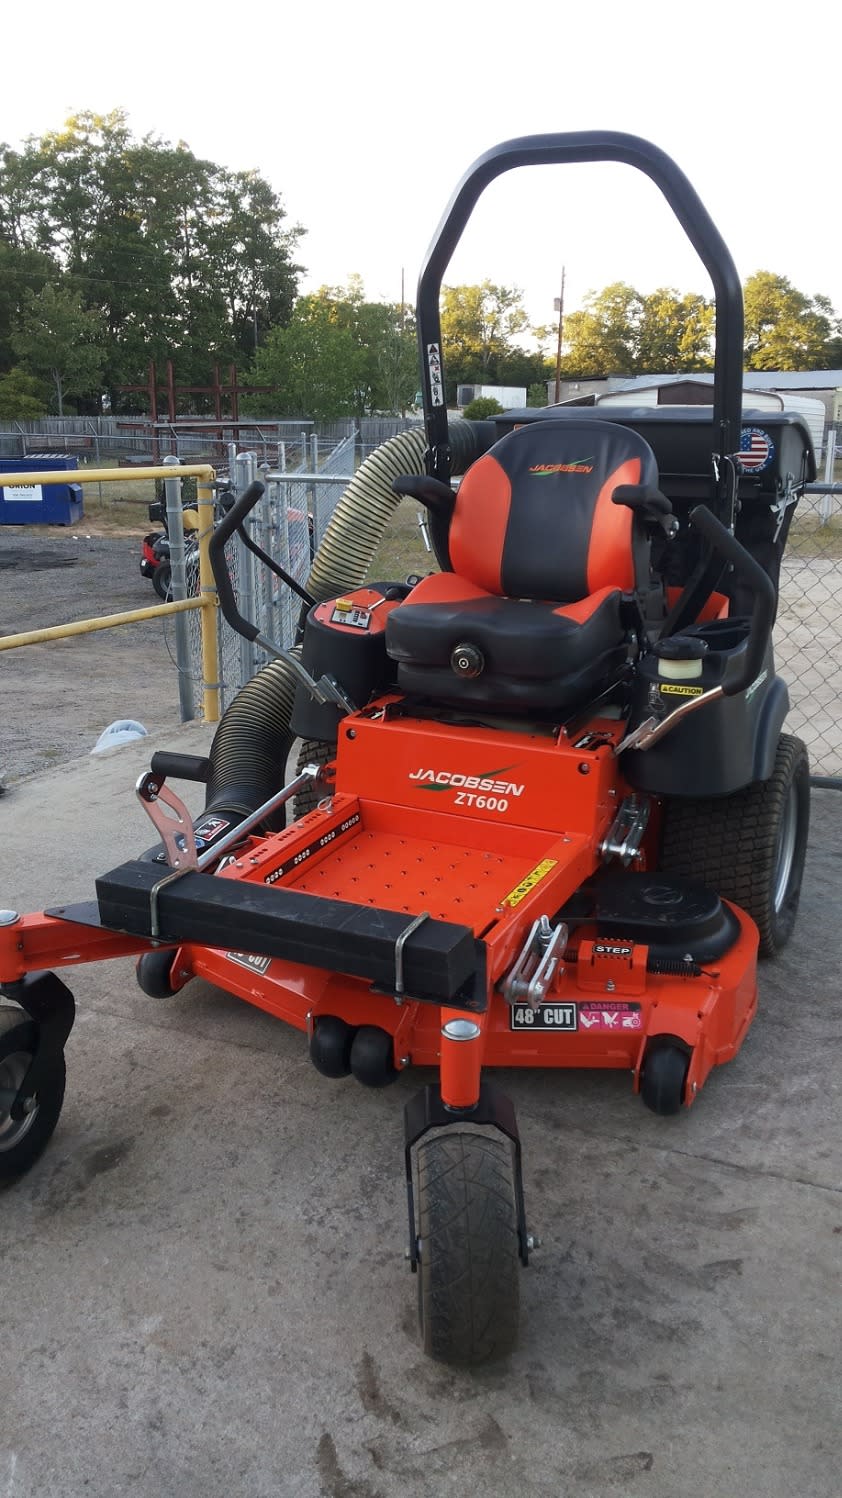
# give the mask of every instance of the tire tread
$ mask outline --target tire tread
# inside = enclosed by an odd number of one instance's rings
[[[63,1053],[59,1059],[46,1096],[39,1095],[38,1112],[32,1126],[14,1147],[8,1150],[0,1150],[0,1188],[12,1184],[33,1167],[42,1154],[56,1127],[63,1105],[66,1077]],[[0,1011],[0,1055],[19,1050],[34,1054],[38,1041],[38,1025],[18,1008],[1,1006]]]
[[[808,750],[799,738],[781,734],[772,776],[724,798],[672,799],[667,804],[660,869],[701,883],[748,912],[759,927],[761,956],[773,956],[786,944],[795,921],[803,862],[803,846],[799,846],[800,864],[794,871],[797,880],[785,914],[775,912],[772,899],[775,871],[776,835],[793,780],[809,778]],[[798,830],[801,844],[806,838],[806,824]]]
[[[510,1142],[499,1137],[456,1131],[431,1137],[418,1145],[418,1164],[422,1331],[426,1352],[444,1361],[471,1365],[509,1354],[516,1340],[519,1305],[519,1260],[513,1160]]]

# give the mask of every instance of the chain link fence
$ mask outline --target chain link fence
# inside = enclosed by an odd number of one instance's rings
[[[0,458],[20,458],[36,452],[76,455],[80,463],[96,466],[137,466],[158,463],[170,455],[185,463],[209,462],[219,470],[228,463],[230,449],[253,452],[259,464],[265,463],[285,471],[303,467],[310,457],[310,445],[315,435],[322,450],[331,450],[352,435],[356,439],[358,459],[391,437],[419,423],[417,418],[403,417],[346,418],[328,423],[302,419],[237,421],[212,418],[202,418],[152,422],[143,417],[93,417],[53,417],[25,422],[8,420],[0,428]]]
[[[0,458],[24,457],[33,452],[51,452],[76,456],[81,464],[128,467],[158,464],[167,457],[175,457],[182,463],[209,462],[219,470],[226,464],[231,447],[254,452],[258,462],[269,462],[272,466],[295,467],[302,462],[316,424],[310,420],[268,421],[222,421],[198,419],[176,423],[161,421],[153,423],[143,418],[104,418],[71,417],[25,422],[8,422],[0,434]]]
[[[842,777],[842,523],[842,493],[834,493],[830,487],[842,480],[842,463],[835,461],[836,435],[831,431],[825,464],[824,491],[816,484],[801,498],[794,515],[781,567],[779,608],[775,631],[775,654],[777,668],[789,686],[792,707],[786,727],[803,739],[809,750],[813,775],[835,779]]]
[[[357,433],[353,432],[330,445],[313,433],[305,434],[303,441],[292,448],[296,466],[283,466],[272,467],[259,461],[256,452],[237,452],[233,444],[226,455],[226,476],[219,481],[238,497],[257,478],[265,485],[264,493],[244,524],[251,539],[303,587],[307,582],[313,558],[341,494],[353,474]],[[294,643],[304,601],[264,565],[234,535],[226,546],[226,558],[239,613],[256,623],[262,635],[284,650]],[[223,709],[270,657],[258,644],[245,640],[230,628],[220,611],[217,616],[219,658]],[[197,683],[202,680],[201,623],[193,612],[180,616],[188,622],[187,662],[178,662],[172,621],[165,620],[168,650],[173,661]],[[187,596],[196,596],[199,591],[198,550],[192,546],[186,556]]]

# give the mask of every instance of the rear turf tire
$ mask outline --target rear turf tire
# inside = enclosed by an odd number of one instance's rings
[[[513,1154],[510,1142],[495,1132],[473,1133],[453,1130],[426,1137],[417,1148],[419,1249],[418,1284],[420,1329],[425,1353],[436,1359],[450,1364],[473,1365],[507,1356],[516,1342],[519,1307],[519,1251]]]
[[[325,766],[336,758],[337,747],[335,741],[325,741],[303,740],[297,759],[296,776],[301,773],[305,765],[310,764]],[[298,819],[316,808],[318,804],[329,792],[324,784],[316,786],[310,784],[298,793],[294,799],[294,817]]]
[[[172,570],[170,561],[161,561],[155,569],[152,575],[153,588],[160,599],[164,602],[172,602]]]
[[[809,826],[810,795],[808,754],[801,739],[781,734],[771,777],[724,798],[670,799],[665,809],[661,870],[700,882],[745,910],[756,921],[760,934],[760,956],[774,957],[787,945],[795,924],[803,874]]]

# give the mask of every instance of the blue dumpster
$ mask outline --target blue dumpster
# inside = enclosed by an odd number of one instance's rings
[[[84,518],[82,485],[70,481],[50,485],[0,487],[0,524],[18,524],[71,525]],[[0,472],[17,473],[44,471],[69,471],[78,469],[78,460],[75,456],[41,453],[14,459],[0,458]]]

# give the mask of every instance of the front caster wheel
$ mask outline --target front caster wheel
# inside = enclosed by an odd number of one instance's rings
[[[12,1104],[38,1047],[38,1025],[17,1008],[0,1009],[0,1185],[8,1184],[27,1172],[39,1158],[53,1133],[61,1113],[65,1088],[65,1066],[63,1052],[59,1055],[45,1083],[31,1101],[30,1110],[18,1120],[11,1116]]]
[[[172,996],[181,985],[174,984],[172,980],[172,970],[177,948],[156,948],[142,954],[138,959],[136,966],[136,977],[139,986],[144,993],[153,998],[167,998]]]
[[[519,1306],[519,1250],[514,1165],[511,1143],[498,1134],[449,1130],[423,1139],[417,1150],[419,1243],[418,1288],[420,1329],[425,1353],[446,1363],[473,1365],[508,1355],[516,1342]]]
[[[657,1114],[664,1116],[674,1115],[679,1112],[685,1099],[685,1091],[690,1059],[688,1053],[675,1043],[654,1043],[645,1053],[641,1072],[640,1091],[644,1104]]]
[[[351,1073],[350,1054],[356,1031],[340,1018],[330,1015],[320,1015],[315,1019],[309,1045],[310,1058],[317,1070],[328,1078],[343,1078]]]

